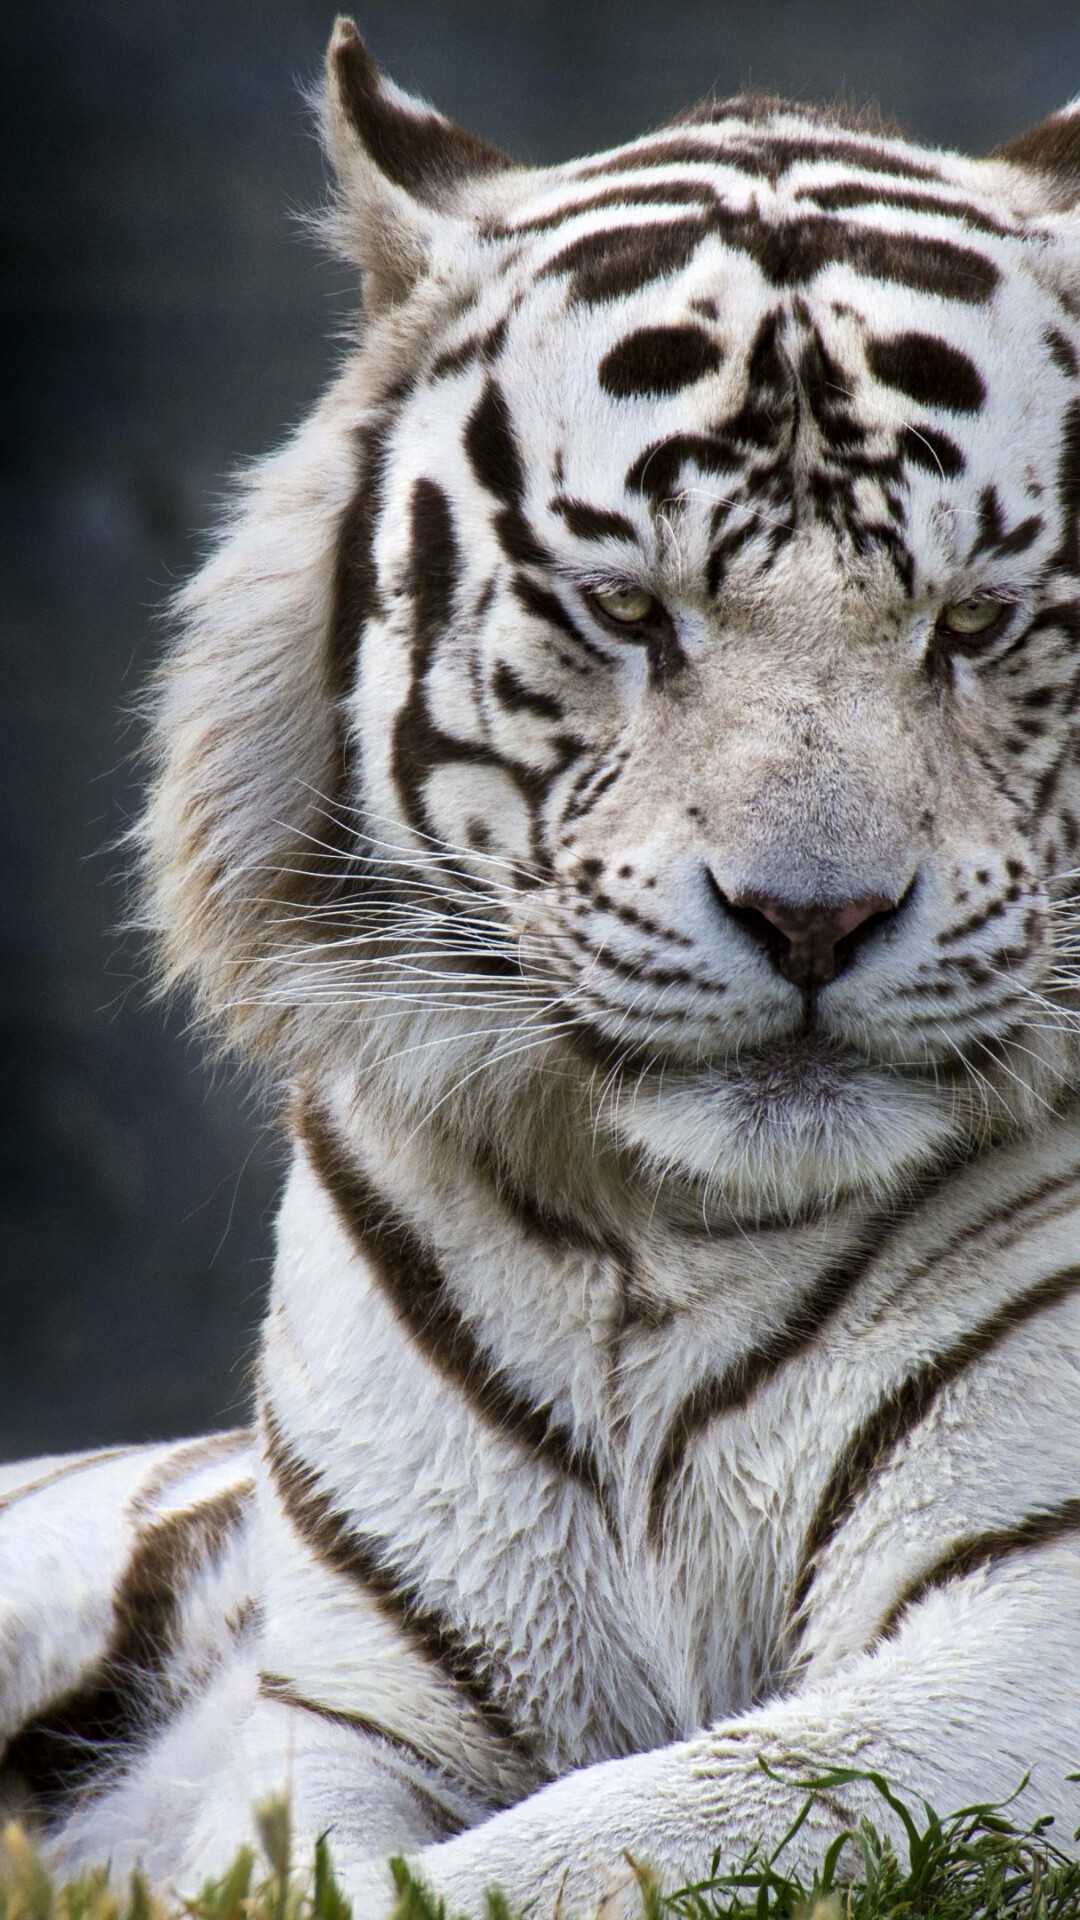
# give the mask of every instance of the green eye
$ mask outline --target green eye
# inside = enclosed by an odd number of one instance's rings
[[[619,624],[630,626],[644,624],[655,616],[660,610],[659,603],[653,595],[641,587],[611,585],[592,589],[589,596],[602,613]]]
[[[953,603],[945,608],[939,618],[938,629],[962,638],[970,638],[986,635],[998,624],[1006,610],[1006,603],[999,600],[973,597]]]

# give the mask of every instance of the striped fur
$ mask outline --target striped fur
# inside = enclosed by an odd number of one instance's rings
[[[301,1840],[328,1829],[360,1916],[388,1910],[387,1854],[410,1851],[454,1912],[478,1912],[489,1881],[537,1916],[627,1902],[624,1849],[675,1879],[786,1829],[807,1772],[873,1766],[943,1806],[1006,1793],[1034,1766],[1033,1796],[1071,1832],[1080,1741],[1080,1129],[1075,870],[1080,860],[1076,719],[1080,607],[1080,113],[1067,109],[987,161],[924,150],[890,131],[754,96],[704,105],[636,143],[559,169],[522,169],[384,81],[345,21],[330,49],[325,129],[340,183],[330,230],[364,278],[365,333],[310,422],[252,478],[219,549],[179,603],[183,633],[155,695],[156,773],[142,830],[148,910],[169,979],[288,1093],[294,1142],[251,1434],[5,1469],[0,1478],[0,1734],[7,1801],[42,1822],[62,1863],[108,1858],[190,1885],[230,1857],[262,1792],[287,1787]],[[865,1803],[854,1785],[799,1831],[805,1855]]]

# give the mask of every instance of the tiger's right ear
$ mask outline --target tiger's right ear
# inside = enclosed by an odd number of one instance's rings
[[[334,244],[363,270],[365,309],[374,313],[406,297],[441,245],[453,244],[455,227],[463,242],[470,219],[487,208],[478,183],[514,170],[515,163],[498,150],[456,126],[424,102],[402,91],[382,74],[369,55],[352,19],[341,15],[336,21],[326,57],[325,141],[338,180],[338,200],[329,223]]]
[[[1007,161],[1028,171],[1039,179],[1046,195],[1048,211],[1071,212],[1080,207],[1080,95],[1074,100],[1010,142],[997,148],[991,158]]]

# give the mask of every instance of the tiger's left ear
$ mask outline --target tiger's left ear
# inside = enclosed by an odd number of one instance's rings
[[[463,130],[425,103],[395,87],[372,61],[352,19],[342,16],[336,21],[326,58],[325,138],[339,184],[338,204],[330,222],[335,244],[363,270],[365,309],[374,313],[406,297],[414,284],[428,271],[434,255],[459,239],[465,245],[470,223],[498,197],[481,190],[497,176],[515,172],[515,163],[500,151]]]
[[[1049,213],[1064,213],[1080,208],[1080,97],[1016,138],[996,150],[990,158],[1005,161],[1038,175],[1046,195],[1045,210]]]

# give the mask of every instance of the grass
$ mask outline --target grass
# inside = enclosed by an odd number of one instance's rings
[[[637,1880],[641,1920],[1080,1920],[1080,1862],[1059,1850],[1048,1837],[1049,1819],[1022,1829],[1008,1817],[1008,1803],[975,1805],[943,1819],[924,1802],[917,1812],[881,1775],[844,1770],[805,1784],[805,1804],[780,1845],[769,1854],[758,1850],[725,1866],[718,1852],[704,1881],[665,1894],[643,1865],[627,1861]],[[310,1867],[299,1871],[292,1863],[287,1808],[273,1800],[258,1811],[260,1854],[241,1848],[227,1874],[189,1898],[153,1890],[137,1872],[125,1886],[113,1886],[104,1867],[61,1885],[53,1879],[25,1832],[13,1823],[0,1835],[0,1920],[351,1920],[351,1907],[335,1879],[327,1837],[318,1840]],[[819,1793],[857,1781],[871,1784],[899,1823],[905,1839],[901,1852],[871,1820],[836,1835],[808,1883],[785,1868],[784,1856]],[[392,1920],[454,1920],[399,1859],[391,1864],[397,1893]],[[501,1894],[486,1895],[487,1920],[515,1920]]]

